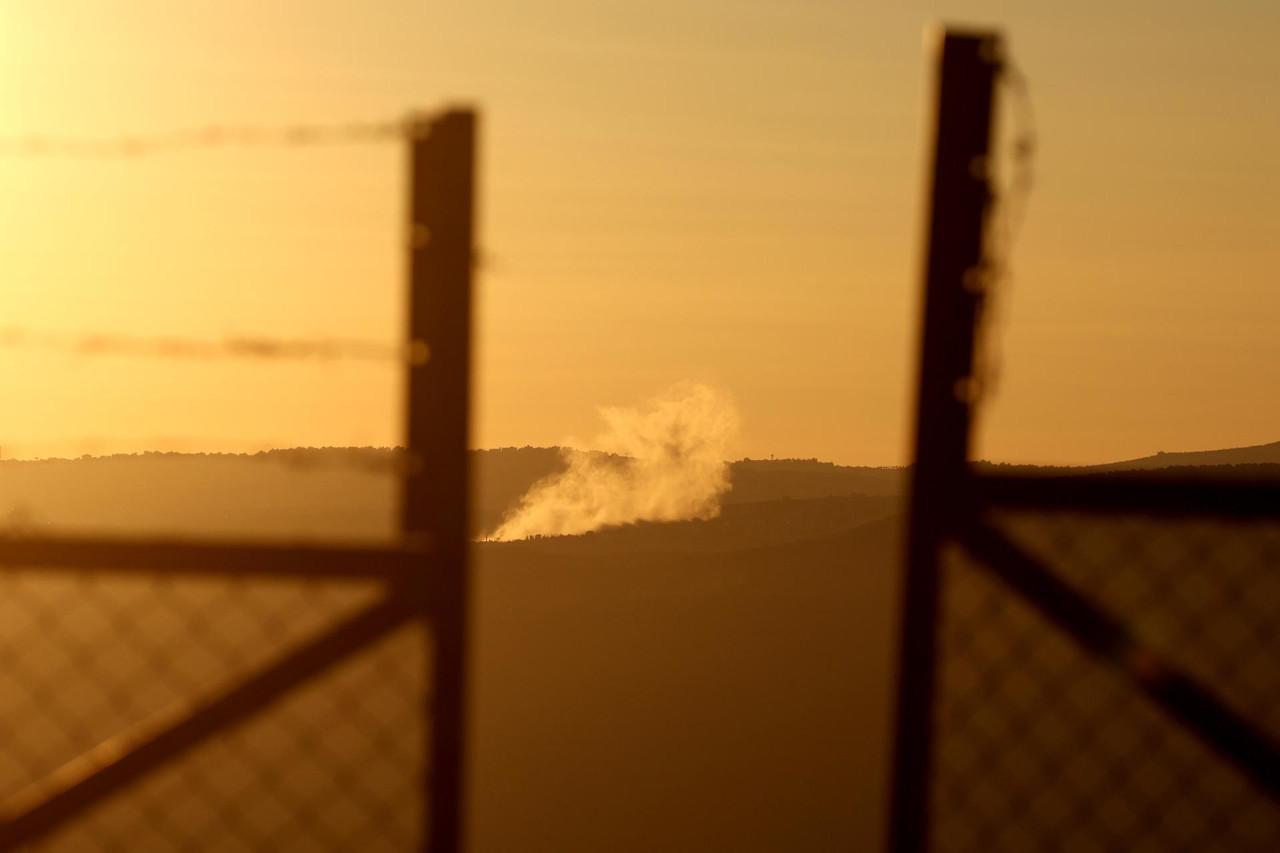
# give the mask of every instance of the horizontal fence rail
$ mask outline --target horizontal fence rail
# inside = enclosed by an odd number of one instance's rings
[[[1217,480],[1199,477],[1128,474],[1108,474],[1040,477],[1013,475],[974,474],[967,482],[968,498],[983,507],[1049,510],[1075,510],[1094,513],[1140,512],[1144,514],[1175,517],[1204,515],[1245,519],[1268,519],[1280,516],[1280,485],[1273,481],[1252,481],[1245,479]]]
[[[420,543],[413,547],[345,546],[240,543],[216,540],[207,542],[176,539],[131,539],[79,536],[0,538],[0,567],[36,568],[75,571],[91,566],[93,571],[174,576],[265,577],[328,580],[375,580],[400,583],[411,577],[423,575],[432,550]]]

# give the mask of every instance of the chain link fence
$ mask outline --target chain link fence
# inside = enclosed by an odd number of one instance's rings
[[[1280,850],[1280,803],[1203,738],[1153,704],[1119,663],[1093,655],[981,563],[953,545],[942,562],[929,847],[938,851],[1268,851]],[[1272,739],[1280,737],[1280,521],[1155,518],[1151,516],[1021,511],[1000,513],[991,522],[1012,541],[1102,611],[1125,623],[1144,648],[1190,677]]]
[[[11,569],[0,573],[0,799],[8,812],[42,799],[66,777],[155,731],[376,602],[382,584],[234,578],[178,578],[86,571],[70,573]],[[57,851],[278,850],[409,850],[419,845],[427,675],[425,627],[414,620],[357,652],[240,725],[226,729],[85,813],[59,832],[21,849]]]

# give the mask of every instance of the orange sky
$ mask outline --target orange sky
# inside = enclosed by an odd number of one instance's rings
[[[937,18],[1003,23],[1033,90],[1040,143],[1035,188],[1002,324],[1003,382],[980,437],[982,455],[1011,460],[1082,462],[1280,440],[1280,302],[1273,272],[1280,267],[1280,3],[884,3],[670,0],[636,3],[494,0],[457,4],[402,2],[15,2],[0,2],[0,132],[96,136],[197,126],[381,119],[463,98],[484,109],[483,242],[488,259],[480,300],[478,445],[547,444],[595,432],[595,405],[631,403],[684,378],[729,388],[743,408],[742,455],[816,457],[848,463],[906,462],[924,161],[924,23]],[[392,145],[183,153],[126,161],[0,159],[0,326],[206,336],[245,333],[391,338],[400,330],[402,151]],[[178,363],[8,350],[0,352],[0,452],[36,456],[143,449],[255,449],[270,445],[383,444],[397,441],[397,380],[389,367]]]

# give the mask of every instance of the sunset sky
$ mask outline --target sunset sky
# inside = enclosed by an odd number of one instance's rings
[[[1039,141],[1035,185],[1001,319],[1002,384],[980,432],[980,455],[1004,460],[1079,463],[1280,440],[1280,50],[1280,4],[1273,1],[857,3],[840,0],[652,0],[646,3],[492,0],[463,3],[0,0],[0,135],[113,136],[219,124],[275,125],[388,119],[449,103],[478,104],[483,123],[477,446],[542,445],[593,435],[597,406],[631,404],[684,379],[725,387],[742,408],[741,455],[813,457],[856,465],[908,462],[929,85],[922,35],[931,20],[1000,24],[1031,86]],[[216,338],[230,333],[392,339],[401,332],[404,151],[393,142],[317,148],[207,150],[126,160],[0,158],[0,327]],[[0,452],[7,458],[162,449],[251,450],[272,446],[396,443],[400,382],[391,366],[178,362],[0,349]]]

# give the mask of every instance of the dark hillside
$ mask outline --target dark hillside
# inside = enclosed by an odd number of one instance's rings
[[[666,850],[879,850],[887,753],[891,648],[899,532],[896,520],[886,519],[810,542],[713,553],[615,553],[605,557],[556,549],[557,539],[478,549],[482,603],[477,715],[479,793],[476,798],[476,847],[483,850],[637,851]]]
[[[1280,441],[1267,444],[1247,447],[1208,451],[1178,452],[1160,452],[1154,455],[1137,459],[1088,467],[1094,470],[1143,470],[1187,466],[1214,466],[1268,464],[1280,464]]]
[[[782,498],[814,498],[856,494],[889,496],[902,494],[905,490],[906,468],[890,468],[847,467],[813,461],[787,460],[743,460],[733,463],[731,476],[732,488],[723,501],[727,504],[774,500]]]

